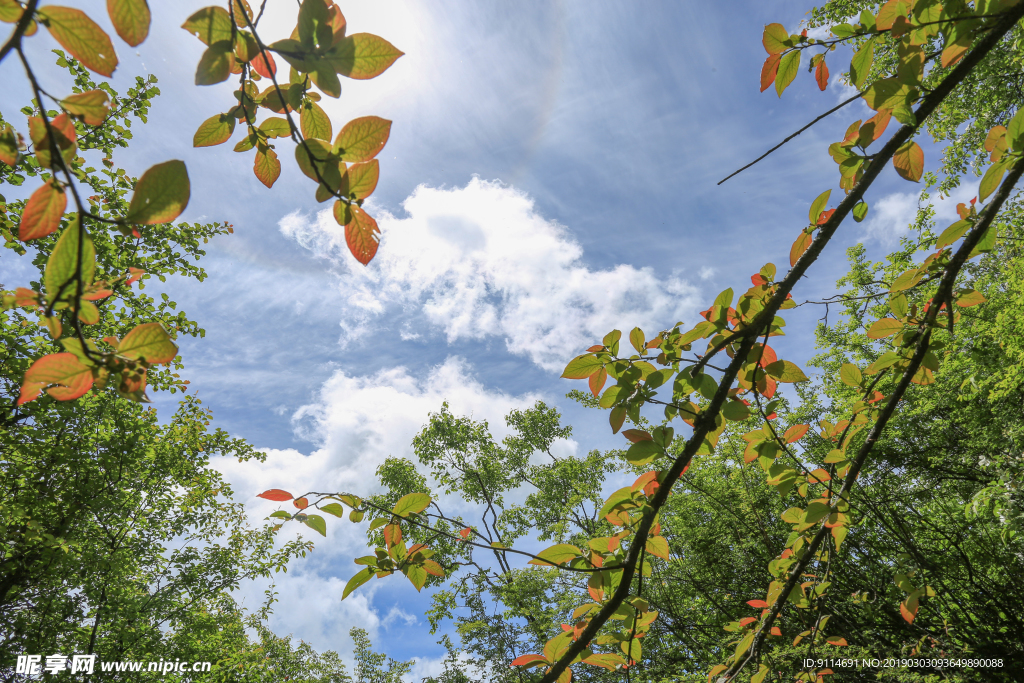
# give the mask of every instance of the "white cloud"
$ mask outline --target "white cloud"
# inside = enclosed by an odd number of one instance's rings
[[[454,413],[488,421],[493,435],[500,440],[508,431],[503,418],[511,409],[529,407],[540,397],[533,394],[514,396],[490,390],[479,382],[463,360],[452,357],[416,378],[406,367],[396,367],[358,378],[338,369],[323,385],[315,403],[304,406],[294,414],[294,424],[319,445],[309,456],[292,449],[268,450],[265,464],[214,461],[234,489],[236,498],[245,502],[252,519],[257,522],[276,509],[292,507],[255,498],[255,494],[271,488],[281,488],[297,496],[308,491],[368,494],[377,491],[375,470],[389,456],[414,458],[410,442],[445,399]],[[347,634],[352,625],[365,628],[379,650],[385,643],[376,639],[380,630],[417,623],[418,617],[398,607],[376,604],[373,595],[384,587],[375,580],[341,602],[344,584],[356,568],[351,559],[365,554],[365,525],[355,525],[329,516],[327,539],[297,524],[282,528],[283,540],[297,533],[316,542],[314,553],[293,563],[288,573],[277,575],[280,607],[271,618],[271,627],[280,634],[293,634],[320,649],[334,649],[344,654],[351,645]],[[258,605],[268,582],[256,580],[239,591],[249,607]],[[402,585],[399,577],[392,580],[387,589],[415,591],[409,584]],[[572,452],[575,442],[559,443],[558,451]],[[445,501],[445,506],[460,514],[458,500]]]
[[[864,226],[863,241],[875,240],[888,247],[896,246],[900,238],[909,233],[909,226],[915,221],[919,206],[919,194],[913,192],[889,194],[870,204],[869,214]],[[945,227],[959,219],[956,209],[958,203],[966,203],[977,195],[978,181],[964,184],[954,190],[949,197],[941,196],[933,196],[929,200],[935,211],[935,222],[937,230],[941,232]]]
[[[443,189],[420,186],[403,202],[406,218],[375,210],[384,237],[378,254],[368,269],[358,266],[345,247],[344,233],[327,210],[310,220],[299,214],[289,214],[280,223],[281,232],[320,257],[333,260],[339,268],[343,298],[341,323],[346,341],[369,334],[393,306],[420,312],[427,325],[446,334],[448,342],[503,337],[511,353],[528,356],[533,362],[549,370],[560,370],[569,357],[616,327],[627,330],[639,324],[652,335],[695,309],[696,289],[678,276],[660,277],[651,269],[622,264],[606,269],[592,269],[583,262],[583,252],[566,227],[540,216],[529,196],[509,186],[474,178],[463,188]]]

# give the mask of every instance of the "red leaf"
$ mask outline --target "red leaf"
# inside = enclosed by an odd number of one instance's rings
[[[765,608],[769,606],[767,602],[763,600],[751,600],[746,603],[755,608]]]
[[[595,345],[593,346],[588,348],[587,351],[589,353],[595,353],[604,350],[605,347],[601,345]]]
[[[817,221],[817,225],[824,225],[831,217],[835,213],[835,209],[831,209],[822,212]]]
[[[760,79],[760,91],[763,92],[773,84],[775,80],[781,58],[781,54],[770,54],[767,58],[762,68]]]
[[[307,497],[301,497],[293,501],[294,506],[299,509],[304,509],[308,507],[309,503]]]
[[[766,389],[761,392],[764,397],[770,399],[774,397],[776,391],[777,385],[777,381],[770,377],[766,377]]]
[[[511,662],[511,666],[522,666],[534,664],[547,663],[547,659],[543,655],[537,654],[530,654],[518,657]]]
[[[125,284],[129,286],[135,282],[140,280],[145,273],[145,271],[141,269],[133,267],[129,267],[129,271],[131,275]]]
[[[827,87],[829,75],[829,71],[824,59],[823,57],[818,63],[815,72],[815,79],[821,91],[825,91]]]
[[[637,443],[643,441],[651,441],[652,437],[648,432],[641,430],[633,429],[629,429],[622,432],[623,435],[632,443]]]
[[[52,233],[60,227],[60,220],[67,206],[67,199],[64,189],[52,182],[46,182],[32,194],[24,208],[18,234],[21,241],[26,241],[43,237]]]
[[[741,619],[739,622],[741,626],[745,626],[754,622],[758,620],[757,619],[753,617],[748,617]]]
[[[753,285],[758,286],[766,285],[767,281],[762,275],[758,274],[751,275],[751,281]]]
[[[775,626],[770,629],[770,634],[776,636],[781,636],[782,634],[781,630],[779,627]]]
[[[257,495],[258,497],[273,501],[285,501],[290,500],[293,498],[292,494],[280,489],[271,489]]]
[[[472,532],[471,528],[468,527],[463,529],[459,532],[460,537],[464,540],[467,539]]]
[[[602,367],[600,370],[589,377],[589,387],[595,397],[598,397],[607,379],[607,373],[606,369]]]
[[[58,353],[44,356],[36,360],[26,372],[17,405],[21,405],[37,398],[41,390],[45,388],[50,396],[60,401],[73,400],[87,393],[92,386],[93,380],[91,369],[85,365],[72,353]]]
[[[271,53],[265,51],[266,57],[266,61],[264,58],[264,53],[257,54],[249,64],[257,73],[266,78],[270,78],[276,74],[276,64]]]

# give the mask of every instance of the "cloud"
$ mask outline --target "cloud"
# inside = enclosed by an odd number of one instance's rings
[[[874,240],[887,247],[894,247],[910,230],[910,226],[916,219],[920,203],[919,194],[914,192],[902,193],[897,192],[885,196],[871,204],[868,217],[864,225],[863,241]],[[948,196],[932,196],[929,200],[935,212],[934,220],[936,228],[940,232],[951,223],[960,220],[955,208],[958,203],[966,203],[977,195],[978,182],[965,183],[956,189]]]
[[[375,209],[383,235],[380,251],[368,269],[358,266],[345,247],[343,230],[326,210],[312,220],[296,212],[280,221],[280,231],[316,255],[336,264],[343,296],[341,323],[346,341],[366,336],[386,322],[386,314],[401,307],[405,318],[421,316],[424,326],[445,334],[448,342],[502,337],[511,353],[526,356],[546,370],[561,370],[567,358],[613,329],[640,326],[652,333],[671,325],[696,308],[696,289],[678,276],[661,277],[652,269],[623,264],[604,269],[593,269],[584,262],[582,248],[565,226],[541,216],[530,197],[510,186],[474,178],[465,187],[448,189],[420,186],[403,202],[404,218]],[[411,339],[417,334],[406,328],[401,337]]]

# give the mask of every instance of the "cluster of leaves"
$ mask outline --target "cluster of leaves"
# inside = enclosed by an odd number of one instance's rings
[[[937,237],[935,252],[894,279],[883,294],[888,312],[862,322],[869,342],[889,340],[887,349],[865,366],[848,361],[835,369],[836,377],[854,393],[836,417],[778,428],[779,384],[808,382],[806,374],[793,362],[779,359],[767,340],[784,332],[780,311],[795,306],[791,290],[826,247],[848,214],[860,221],[868,214],[864,194],[890,159],[901,177],[916,182],[924,176],[924,152],[912,139],[922,124],[995,47],[1009,36],[1024,13],[1024,4],[1011,0],[967,3],[891,0],[852,23],[836,24],[828,40],[789,35],[776,23],[765,28],[763,43],[769,54],[762,75],[762,90],[774,82],[780,96],[798,72],[801,52],[819,45],[826,50],[810,60],[818,86],[825,89],[829,76],[824,55],[845,42],[858,43],[848,76],[875,115],[867,121],[856,121],[829,151],[840,166],[840,187],[847,195],[834,209],[826,209],[831,190],[821,193],[811,204],[808,224],[791,248],[789,273],[779,279],[773,263],[751,276],[751,287],[737,299],[731,289],[720,294],[691,329],[680,323],[649,338],[639,327],[628,334],[633,353],[620,354],[621,332],[614,331],[567,365],[562,377],[587,380],[596,406],[607,409],[613,434],[629,420],[636,427],[622,432],[631,444],[620,457],[642,476],[603,501],[596,518],[622,530],[610,534],[593,527],[583,543],[559,543],[534,555],[499,543],[490,545],[501,558],[518,553],[572,575],[586,575],[590,602],[573,609],[570,623],[543,644],[542,653],[517,656],[512,665],[544,667],[542,683],[567,682],[577,661],[625,671],[640,659],[640,640],[658,623],[642,588],[648,556],[669,558],[670,538],[661,535],[660,515],[678,481],[697,456],[712,457],[729,426],[756,420],[760,426],[743,434],[743,462],[758,464],[782,497],[796,495],[799,502],[779,515],[789,533],[767,568],[775,580],[746,603],[757,612],[724,625],[731,638],[721,664],[711,667],[709,678],[731,682],[749,665],[757,666],[751,681],[762,683],[775,668],[766,643],[800,623],[791,647],[847,647],[849,633],[834,633],[824,608],[833,601],[834,563],[856,523],[853,493],[881,438],[908,391],[933,385],[942,364],[940,356],[964,309],[985,303],[984,294],[958,285],[966,264],[995,248],[997,218],[1024,169],[1019,160],[1021,114],[989,133],[985,147],[992,163],[979,192],[986,205],[960,205],[960,220]],[[938,593],[901,568],[894,577],[903,621],[913,623],[922,600]],[[450,537],[452,521],[437,510],[429,533]],[[867,147],[882,138],[892,117],[903,124],[875,153]],[[822,680],[832,669],[800,669],[797,680]],[[896,55],[886,73],[874,69],[875,52]],[[655,405],[664,415],[654,427],[641,411]],[[819,444],[828,445],[819,468],[807,466]],[[677,440],[672,423],[678,417],[692,432]],[[623,654],[593,650],[611,644]],[[707,349],[692,348],[703,339]]]
[[[361,209],[364,200],[372,194],[380,177],[377,156],[389,138],[391,122],[376,116],[360,117],[344,125],[332,142],[333,123],[318,103],[322,98],[313,86],[332,99],[341,95],[340,75],[355,79],[370,79],[382,74],[402,53],[381,37],[366,33],[346,35],[347,23],[338,5],[329,0],[303,0],[291,38],[264,45],[256,30],[260,17],[255,18],[246,0],[234,0],[227,9],[209,6],[195,13],[181,26],[208,46],[196,68],[196,85],[210,85],[226,81],[232,73],[239,75],[239,89],[234,92],[235,104],[229,111],[208,118],[196,131],[193,142],[196,147],[219,145],[230,140],[237,122],[244,122],[247,135],[233,150],[241,153],[255,149],[253,174],[270,189],[281,174],[281,165],[272,139],[291,138],[295,143],[295,158],[301,172],[318,184],[315,197],[319,203],[335,197],[333,216],[344,229],[347,243],[353,256],[364,265],[374,258],[381,233],[374,219]],[[288,83],[278,83],[275,53],[290,65]],[[257,123],[260,108],[285,116],[270,116]],[[271,84],[261,91],[258,82],[268,78]]]
[[[112,147],[126,145],[127,131],[107,121],[145,112],[132,104],[139,92],[130,93],[124,110],[110,86],[93,84],[84,69],[110,78],[119,62],[110,37],[82,10],[57,6],[38,7],[38,0],[0,2],[0,21],[16,24],[12,35],[0,50],[0,61],[16,53],[32,88],[35,106],[26,109],[28,140],[7,121],[0,128],[0,160],[6,180],[19,184],[29,175],[42,181],[12,219],[4,211],[2,232],[9,246],[24,255],[23,243],[37,243],[59,233],[44,269],[41,285],[2,292],[3,310],[22,309],[32,311],[64,349],[38,358],[26,371],[17,406],[36,399],[44,389],[54,400],[69,401],[110,384],[124,398],[145,402],[151,367],[172,363],[178,355],[173,332],[159,322],[143,322],[117,334],[96,334],[101,319],[146,271],[134,262],[118,272],[97,272],[96,243],[112,228],[128,240],[139,240],[146,232],[163,230],[187,208],[191,185],[185,164],[177,159],[154,165],[136,180],[119,173],[102,182],[79,151],[104,150],[103,164],[110,169]],[[361,209],[362,201],[374,191],[378,176],[377,155],[389,136],[390,122],[373,116],[347,123],[331,145],[331,122],[316,102],[320,95],[308,91],[311,82],[331,97],[340,96],[337,72],[355,78],[373,78],[402,55],[387,42],[370,34],[345,35],[346,23],[337,5],[319,0],[302,2],[293,38],[265,47],[259,38],[252,10],[245,0],[231,0],[227,9],[209,6],[190,17],[183,26],[208,45],[197,70],[196,84],[220,83],[232,73],[241,74],[241,89],[236,92],[237,107],[204,123],[194,137],[196,147],[227,141],[237,120],[245,120],[250,134],[236,150],[257,149],[255,174],[270,188],[281,171],[270,139],[290,135],[298,142],[297,157],[301,171],[319,182],[318,201],[337,196],[334,214],[344,227],[353,254],[365,265],[376,252],[380,232],[374,220]],[[35,34],[40,23],[72,57],[60,56],[76,77],[75,92],[61,99],[44,92],[22,48],[23,39]],[[146,0],[109,1],[108,15],[121,39],[134,48],[146,39],[151,17]],[[273,50],[291,64],[291,82],[286,94],[277,81]],[[285,118],[271,117],[256,125],[257,107],[285,114]],[[254,83],[265,76],[273,83],[261,94]],[[60,110],[48,110],[42,103],[50,98]],[[291,114],[301,109],[301,131]],[[80,186],[89,186],[96,194],[86,197]]]

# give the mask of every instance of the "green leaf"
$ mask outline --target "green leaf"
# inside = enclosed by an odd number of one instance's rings
[[[869,207],[867,203],[863,201],[859,201],[854,207],[852,211],[855,222],[862,222],[868,213]]]
[[[375,189],[379,178],[379,163],[376,158],[368,162],[353,164],[348,168],[343,180],[340,190],[343,194],[356,199],[363,199],[371,195]]]
[[[775,87],[779,97],[792,82],[799,70],[800,62],[800,52],[795,50],[788,53],[781,58],[775,80]]]
[[[424,587],[427,580],[428,575],[425,569],[419,565],[408,565],[403,571],[413,585],[419,591]]]
[[[890,318],[882,318],[871,325],[867,332],[867,336],[872,339],[881,339],[895,334],[899,332],[904,328],[904,324],[897,320]]]
[[[945,229],[940,235],[936,244],[936,249],[941,249],[952,244],[957,241],[972,227],[972,223],[967,220],[960,220]]]
[[[849,386],[857,388],[861,386],[863,379],[861,371],[857,366],[850,363],[844,363],[840,369],[840,378],[843,383]]]
[[[187,206],[190,196],[190,184],[185,163],[179,160],[171,160],[154,166],[147,170],[136,184],[134,192],[125,221],[129,223],[147,225],[164,223],[172,221],[180,215]]]
[[[827,204],[832,189],[829,189],[820,194],[811,204],[809,212],[809,220],[812,225],[816,225],[821,214]]]
[[[254,174],[267,188],[271,188],[280,175],[281,169],[281,165],[276,153],[273,149],[259,145],[257,152],[254,158]]]
[[[118,354],[131,359],[143,359],[150,364],[158,364],[170,362],[178,354],[178,347],[174,344],[169,335],[160,323],[155,322],[138,325],[127,334],[121,341],[118,347]]]
[[[342,599],[343,600],[357,588],[371,579],[375,573],[373,569],[368,567],[361,570],[348,581],[344,589]]]
[[[320,515],[307,515],[304,523],[308,526],[321,534],[321,535],[326,537],[326,522]]]
[[[889,304],[890,309],[897,319],[902,319],[908,314],[908,303],[905,294],[898,294],[890,297]]]
[[[324,512],[328,513],[340,518],[344,516],[345,510],[343,506],[338,503],[332,503],[334,502],[325,505],[319,506],[319,509]]]
[[[148,35],[151,16],[146,0],[107,0],[107,6],[108,14],[117,33],[130,46],[135,47],[142,43]]]
[[[264,132],[268,138],[286,138],[291,136],[291,129],[287,119],[280,117],[269,117],[259,124],[258,129]]]
[[[193,138],[193,147],[199,147],[212,146],[224,143],[231,137],[236,123],[235,117],[227,114],[217,114],[204,121],[196,131]]]
[[[573,379],[584,379],[589,377],[599,371],[603,366],[603,361],[593,354],[586,354],[574,358],[566,367],[561,376],[562,378]]]
[[[1006,136],[1012,150],[1018,152],[1024,150],[1024,108],[1020,108],[1007,126]]]
[[[235,65],[235,60],[230,41],[219,41],[209,46],[204,52],[197,66],[195,80],[195,85],[211,85],[223,82],[228,79]]]
[[[780,381],[790,383],[808,381],[808,377],[804,373],[797,365],[789,361],[784,360],[780,360],[769,364],[764,368],[766,373]]]
[[[862,89],[870,72],[873,61],[873,55],[876,39],[872,38],[862,45],[851,60],[850,76],[853,83],[858,89]]]
[[[411,493],[402,497],[396,504],[392,511],[393,514],[404,518],[410,514],[421,512],[427,508],[431,501],[431,497],[425,493]]]
[[[328,141],[333,137],[332,125],[330,119],[321,107],[316,102],[308,101],[303,103],[300,112],[300,125],[303,137],[308,139],[313,138]]]
[[[109,36],[90,18],[81,10],[65,7],[47,5],[37,10],[40,19],[60,45],[87,68],[106,77],[110,77],[118,64],[118,60]]]
[[[339,155],[343,161],[352,162],[368,161],[376,156],[387,142],[390,133],[391,121],[375,116],[368,116],[355,119],[346,124],[335,139],[332,152]]]
[[[712,305],[715,306],[721,306],[727,309],[732,306],[732,303],[734,294],[733,290],[729,288],[720,293],[715,299]]]
[[[1003,176],[1010,164],[1010,157],[1004,157],[1003,160],[990,166],[983,177],[979,187],[979,200],[984,201],[998,188]]]
[[[751,413],[748,407],[741,401],[727,401],[722,410],[723,417],[728,420],[733,421],[742,421],[748,419]]]
[[[772,23],[765,26],[762,38],[762,44],[769,55],[779,54],[785,51],[791,42],[789,33],[781,23]]]
[[[354,79],[369,79],[380,75],[404,54],[387,41],[373,34],[359,33],[343,39],[329,51],[328,55],[332,68],[339,74]]]
[[[187,31],[197,36],[202,42],[208,46],[221,41],[230,41],[232,37],[232,25],[229,13],[222,7],[212,6],[201,9],[190,16],[181,27]]]
[[[48,259],[44,275],[44,285],[47,299],[51,302],[73,299],[75,294],[75,286],[71,281],[77,271],[76,262],[79,249],[79,232],[84,235],[81,266],[83,285],[86,286],[92,283],[95,269],[95,250],[92,239],[87,230],[79,226],[78,214],[75,214],[73,220],[63,231]]]
[[[645,348],[646,340],[644,332],[639,327],[635,327],[630,333],[629,337],[631,345],[636,349],[639,354],[643,355],[645,352]]]
[[[642,465],[650,463],[658,456],[664,453],[664,448],[653,441],[644,440],[634,444],[627,450],[625,457],[632,465]]]
[[[574,545],[566,544],[559,544],[550,547],[536,554],[539,559],[531,559],[528,564],[534,565],[547,566],[558,565],[563,564],[583,555],[582,551]]]

